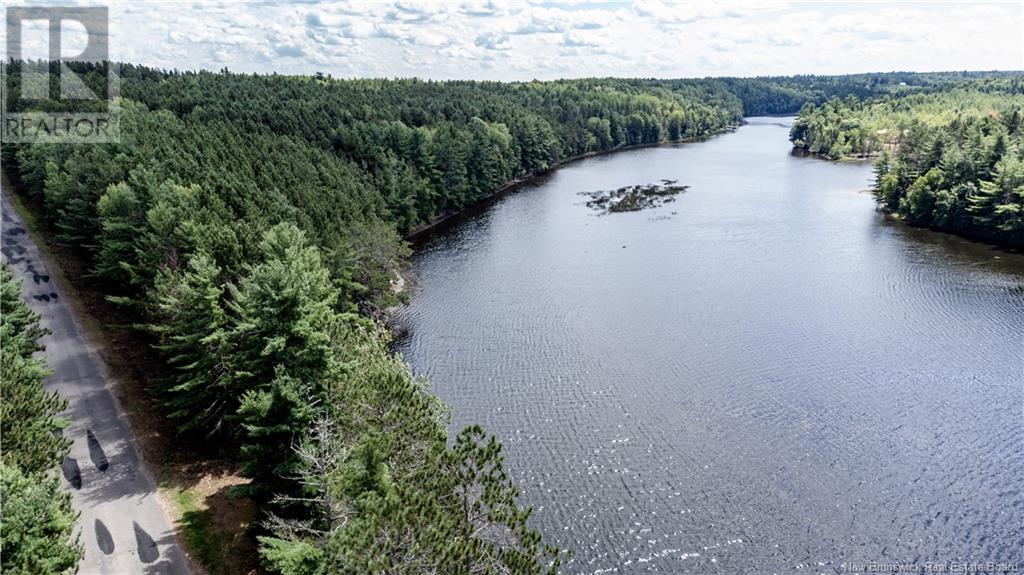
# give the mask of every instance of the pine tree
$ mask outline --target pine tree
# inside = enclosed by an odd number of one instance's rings
[[[21,299],[21,282],[15,280],[9,267],[4,263],[0,268],[0,324],[5,350],[22,357],[28,357],[34,352],[43,349],[37,340],[48,332],[38,325],[39,315],[32,311]]]
[[[0,567],[5,573],[33,575],[66,575],[74,572],[83,554],[83,549],[73,534],[78,515],[71,508],[69,494],[61,490],[56,476],[41,474],[26,474],[17,466],[0,461],[0,491],[3,495],[2,504],[2,514],[3,520],[0,524],[0,546],[3,552],[0,558]]]
[[[969,210],[978,225],[996,229],[1003,235],[1014,241],[1024,240],[1024,162],[1008,154],[997,163],[991,180],[982,181],[976,195],[969,199]]]
[[[251,267],[237,288],[231,288],[233,299],[231,307],[237,318],[230,334],[232,364],[231,385],[241,398],[239,407],[233,419],[240,428],[244,472],[255,479],[254,484],[264,490],[282,489],[282,483],[296,463],[292,446],[301,439],[311,423],[314,412],[311,408],[322,401],[323,381],[332,366],[330,342],[327,331],[334,315],[333,307],[337,294],[319,252],[293,223],[276,225],[267,232],[261,245],[263,261]]]
[[[0,462],[0,550],[0,570],[13,573],[58,574],[73,572],[84,551],[73,534],[77,516],[70,506],[70,496],[61,491],[53,472],[68,451],[70,442],[58,433],[65,423],[57,416],[67,405],[66,401],[42,389],[42,380],[48,373],[42,360],[32,357],[33,352],[42,349],[36,340],[46,332],[38,326],[39,317],[20,300],[20,282],[14,281],[7,265],[0,267],[0,398],[0,437],[4,438]]]
[[[331,379],[326,407],[299,452],[300,464],[296,467],[306,494],[302,499],[316,513],[304,521],[272,518],[273,536],[261,538],[261,554],[270,566],[286,575],[330,574],[339,572],[438,573],[499,573],[528,574],[556,572],[559,562],[559,551],[542,543],[539,534],[527,527],[530,511],[517,505],[518,491],[506,475],[499,442],[476,426],[465,429],[449,448],[440,405],[411,374],[400,358],[386,353],[386,339],[373,333],[347,327],[334,335],[349,361],[346,369]]]
[[[41,359],[33,357],[33,352],[43,349],[36,340],[47,332],[38,326],[39,316],[30,310],[20,299],[20,282],[13,280],[9,268],[5,264],[0,269],[0,365],[0,432],[3,442],[2,457],[4,461],[29,473],[43,473],[52,468],[67,452],[69,441],[55,433],[64,425],[57,415],[68,404],[56,394],[47,392],[41,386],[42,379],[49,373]]]
[[[148,325],[148,329],[159,337],[158,347],[174,371],[165,386],[171,418],[178,422],[179,431],[210,434],[223,430],[226,415],[234,414],[238,404],[237,392],[230,387],[230,372],[227,336],[229,325],[220,268],[203,252],[190,257],[185,271],[177,272],[165,269],[158,274],[152,293],[154,317],[159,320]]]
[[[127,183],[122,182],[108,187],[105,193],[99,200],[97,207],[100,230],[96,259],[93,269],[94,274],[123,287],[127,286],[131,280],[130,271],[135,261],[136,249],[135,242],[145,231],[145,214],[143,206],[132,189]]]

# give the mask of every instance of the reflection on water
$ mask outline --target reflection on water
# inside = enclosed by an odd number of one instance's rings
[[[767,118],[706,142],[633,151],[575,163],[426,239],[413,262],[419,286],[395,323],[408,330],[398,347],[452,407],[453,427],[482,422],[505,442],[508,466],[535,510],[535,526],[576,553],[568,572],[763,573],[791,571],[842,572],[842,562],[954,560],[1019,561],[1024,542],[1024,357],[1024,257],[950,236],[902,226],[877,212],[867,193],[871,165],[831,163],[788,154],[786,120]],[[657,181],[665,177],[691,187],[675,202],[649,211],[594,217],[577,192]]]

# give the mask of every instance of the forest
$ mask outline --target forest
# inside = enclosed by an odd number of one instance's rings
[[[15,573],[72,573],[84,552],[74,533],[77,515],[72,508],[70,494],[61,490],[55,471],[69,450],[70,442],[58,433],[63,425],[58,415],[66,406],[66,401],[55,394],[44,391],[41,382],[48,373],[45,362],[32,355],[43,349],[38,340],[46,333],[39,325],[39,317],[21,300],[21,282],[13,279],[10,269],[4,263],[0,268],[0,394],[0,434],[3,438],[3,450],[0,459],[0,489],[3,495],[3,520],[0,526],[0,546],[3,550],[3,570]]]
[[[1024,82],[1019,78],[985,79],[937,93],[874,97],[861,100],[855,96],[833,98],[817,106],[810,103],[802,108],[790,134],[794,147],[834,159],[853,157],[876,157],[873,193],[881,206],[911,224],[927,226],[1024,248],[1024,150],[1021,126],[1024,103]]]
[[[265,568],[287,574],[350,572],[555,572],[565,555],[529,527],[529,516],[503,466],[500,442],[475,425],[448,437],[446,408],[391,350],[381,313],[401,299],[391,281],[411,253],[403,237],[437,218],[478,202],[506,184],[537,175],[579,155],[706,137],[741,123],[744,115],[800,112],[793,142],[825,156],[873,153],[887,145],[882,124],[905,136],[879,164],[879,198],[914,222],[991,230],[1001,238],[1021,238],[1019,115],[1007,107],[1019,101],[1020,82],[1000,74],[884,74],[830,77],[664,80],[591,79],[514,83],[398,79],[342,80],[323,75],[293,76],[171,71],[121,64],[118,143],[80,146],[49,143],[3,146],[2,163],[26,202],[59,241],[76,247],[94,282],[137,320],[139,333],[157,349],[165,376],[154,392],[167,407],[179,435],[226,445],[249,482],[248,493],[265,512],[258,535]],[[53,516],[52,528],[24,546],[24,561],[46,561],[50,567],[33,572],[61,573],[81,552],[69,536],[74,514],[54,482],[25,480],[46,475],[67,447],[56,438],[30,463],[4,458],[5,550],[14,505],[40,506]],[[4,395],[8,370],[22,370],[10,381],[37,387],[44,368],[30,356],[38,336],[33,317],[15,303],[17,288],[4,276]],[[60,399],[24,390],[26,414],[2,414],[6,443],[24,419],[36,434],[56,426]],[[19,94],[19,66],[39,64],[13,62],[2,80],[8,94]],[[976,114],[930,113],[964,97]],[[105,69],[75,68],[91,84],[104,83]]]

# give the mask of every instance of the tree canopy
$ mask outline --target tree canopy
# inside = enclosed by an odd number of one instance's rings
[[[941,92],[897,97],[832,99],[819,106],[805,105],[793,126],[790,137],[796,147],[832,158],[876,156],[874,194],[880,204],[912,224],[929,226],[993,240],[1019,247],[1024,245],[1024,137],[1020,126],[1024,104],[1024,83],[1019,78],[985,80]]]
[[[284,573],[538,573],[556,570],[563,555],[528,527],[530,511],[518,504],[518,490],[505,473],[500,444],[475,425],[449,438],[445,408],[390,349],[376,312],[398,302],[391,279],[410,254],[401,237],[425,223],[479,201],[501,187],[548,170],[575,156],[714,135],[740,123],[744,114],[793,113],[806,103],[794,136],[799,145],[827,154],[873,152],[886,144],[866,118],[848,126],[852,111],[871,110],[857,98],[881,97],[895,114],[902,104],[971,93],[977,107],[1003,101],[1005,89],[953,88],[987,82],[1019,86],[1019,79],[999,74],[891,74],[737,79],[588,79],[517,83],[367,79],[168,71],[125,64],[121,65],[120,140],[102,145],[4,144],[2,159],[40,219],[60,240],[76,247],[93,277],[154,338],[165,375],[158,390],[179,433],[217,441],[231,449],[267,515],[260,548],[266,566]],[[923,221],[941,216],[1019,235],[1020,161],[1016,121],[999,114],[961,119],[964,144],[938,145],[928,121],[909,131],[894,156],[878,169],[887,202]],[[26,385],[24,413],[13,419],[4,406],[4,441],[26,446],[3,462],[5,492],[51,485],[20,478],[52,467],[66,447],[48,434],[60,402]],[[4,397],[9,385],[38,384],[43,367],[30,357],[36,339],[33,316],[18,312],[4,318]],[[53,498],[25,491],[25,501],[49,501],[58,567],[64,569],[79,551],[66,537],[73,517],[53,483]],[[10,62],[1,79],[15,111],[31,104],[17,99],[22,62]],[[106,81],[106,67],[69,63],[91,87]],[[10,524],[4,516],[5,555]]]
[[[9,573],[50,575],[73,573],[84,552],[74,532],[77,515],[71,508],[70,495],[61,490],[55,471],[68,451],[71,443],[60,434],[63,423],[57,416],[66,406],[66,401],[42,388],[42,380],[48,373],[43,361],[32,354],[42,349],[37,339],[46,333],[38,324],[39,318],[21,299],[21,283],[14,280],[6,264],[0,267],[0,398],[0,435],[3,439],[3,449],[0,455],[0,489],[2,493],[0,533],[0,568]]]

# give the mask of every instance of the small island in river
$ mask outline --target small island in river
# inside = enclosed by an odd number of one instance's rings
[[[611,213],[639,211],[660,206],[666,203],[675,201],[675,196],[687,190],[689,186],[677,185],[677,180],[662,179],[660,184],[656,183],[621,187],[614,190],[603,190],[579,193],[590,198],[586,203],[587,207],[597,210],[603,215]]]

